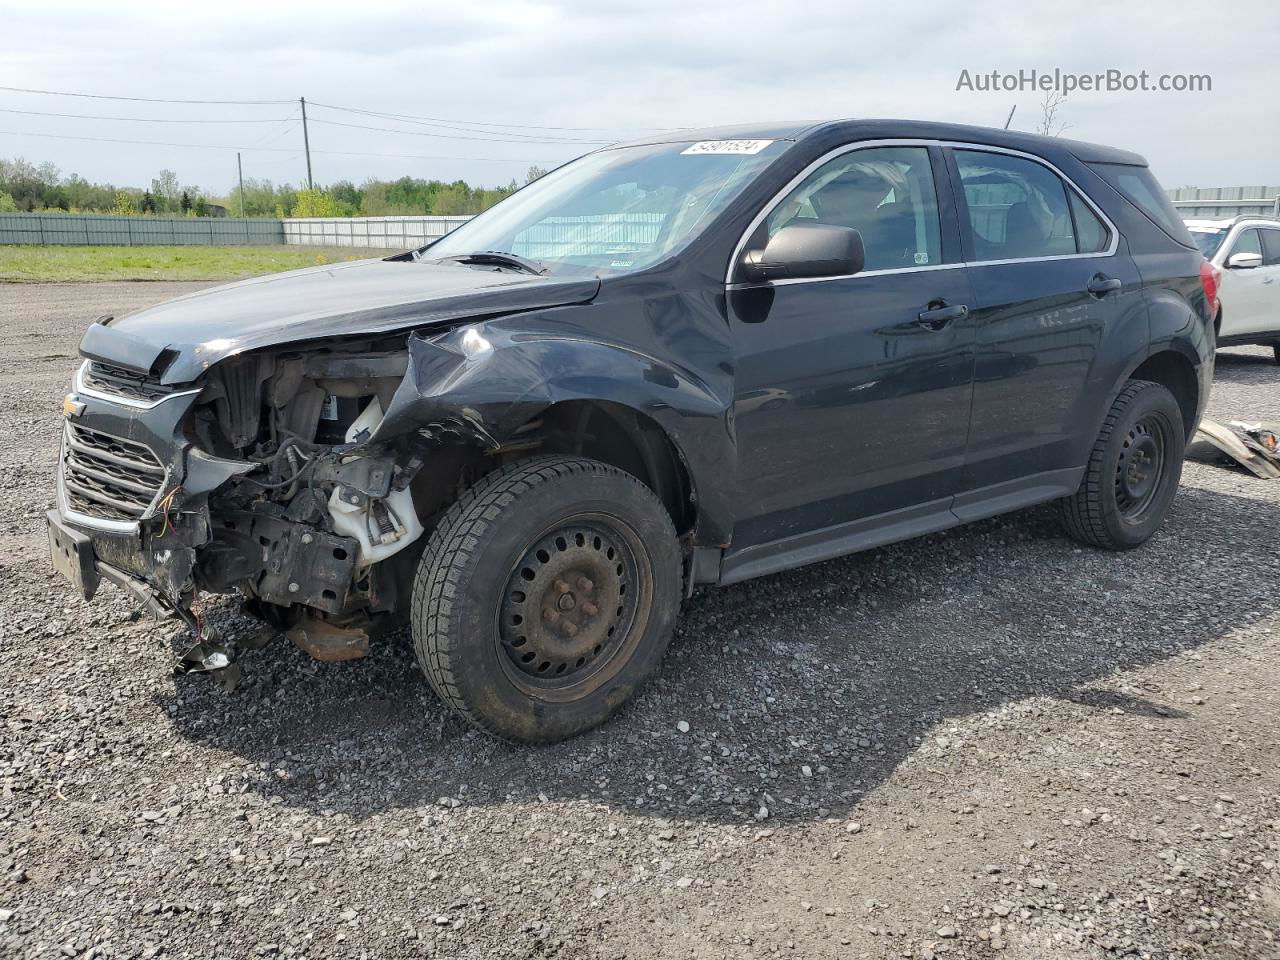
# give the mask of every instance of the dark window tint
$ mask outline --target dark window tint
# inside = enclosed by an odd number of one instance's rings
[[[820,166],[776,206],[765,220],[768,238],[789,224],[818,222],[854,228],[862,234],[865,252],[865,270],[897,269],[941,263],[940,224],[932,171],[927,149],[920,147],[885,147],[852,150]]]
[[[1067,190],[1075,225],[1077,253],[1092,253],[1104,251],[1109,243],[1109,231],[1094,212],[1074,190]]]
[[[1240,233],[1233,243],[1228,257],[1243,253],[1250,253],[1262,255],[1262,249],[1258,229],[1249,229]]]
[[[1191,235],[1202,254],[1207,259],[1212,259],[1228,232],[1224,230],[1192,230]]]
[[[1264,265],[1271,266],[1280,264],[1280,230],[1274,229],[1264,229],[1259,231],[1263,241]]]
[[[1065,186],[1058,176],[1041,164],[1018,156],[963,150],[957,150],[955,155],[963,186],[976,259],[982,261],[1072,255],[1077,249]]]
[[[1196,246],[1185,225],[1148,168],[1129,165],[1096,163],[1090,165],[1092,169],[1137,207],[1151,220],[1173,239],[1189,247]]]

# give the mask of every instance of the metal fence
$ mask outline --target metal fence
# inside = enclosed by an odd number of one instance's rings
[[[513,239],[512,252],[533,259],[607,255],[616,249],[629,250],[655,243],[665,217],[661,212],[593,215],[573,217],[549,217],[524,230]]]
[[[1188,187],[1168,190],[1167,193],[1174,206],[1183,218],[1226,219],[1240,215],[1261,216],[1280,216],[1280,186],[1245,186],[1204,188]]]
[[[284,242],[290,244],[361,247],[389,249],[408,249],[421,246],[444,235],[468,220],[469,216],[396,216],[392,217],[329,218],[288,218],[283,221]]]
[[[10,213],[0,215],[0,244],[80,245],[268,245],[285,243],[284,229],[279,219],[171,218],[74,214]]]

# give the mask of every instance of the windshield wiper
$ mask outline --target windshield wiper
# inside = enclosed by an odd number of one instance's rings
[[[548,268],[539,261],[532,260],[510,253],[498,251],[478,251],[466,254],[439,258],[444,262],[457,262],[467,264],[506,266],[539,276],[547,274]]]

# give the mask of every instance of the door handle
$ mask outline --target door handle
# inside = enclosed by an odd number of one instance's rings
[[[967,317],[969,310],[966,305],[948,305],[943,301],[933,301],[926,310],[919,313],[917,321],[918,325],[928,330],[939,331],[946,327],[950,322]]]
[[[1091,294],[1098,297],[1102,297],[1111,292],[1116,291],[1121,289],[1123,285],[1121,280],[1117,278],[1109,278],[1099,272],[1092,277],[1087,286],[1087,291]]]

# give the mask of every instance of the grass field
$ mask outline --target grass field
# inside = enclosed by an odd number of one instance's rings
[[[0,282],[71,282],[137,280],[230,280],[303,267],[386,255],[392,251],[328,247],[250,246],[0,246]]]

